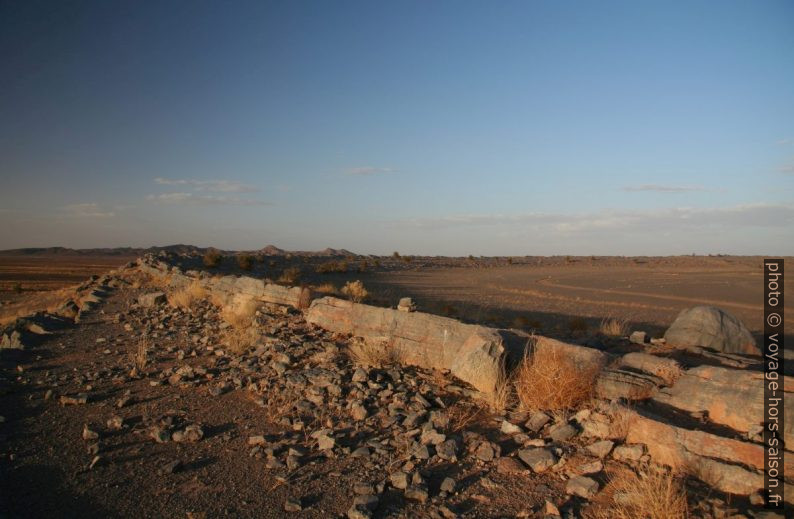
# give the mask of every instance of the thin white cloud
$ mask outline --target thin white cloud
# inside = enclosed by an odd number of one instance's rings
[[[226,205],[249,206],[254,206],[271,205],[266,202],[255,200],[223,195],[203,195],[187,192],[171,192],[165,193],[148,195],[147,200],[168,204],[199,205]]]
[[[647,184],[643,184],[641,185],[637,185],[625,186],[621,188],[623,191],[630,192],[647,192],[670,193],[680,193],[689,192],[706,191],[706,187],[695,185],[669,185]]]
[[[754,227],[794,227],[794,206],[775,204],[752,204],[720,208],[670,208],[658,210],[635,210],[629,211],[603,210],[598,212],[574,214],[550,213],[493,214],[455,215],[431,219],[414,219],[395,222],[399,225],[431,230],[440,229],[490,226],[517,227],[564,234],[587,233],[603,231],[618,231],[663,232],[687,229],[702,229]]]
[[[794,174],[794,164],[790,164],[780,167],[779,170],[780,172],[788,174]]]
[[[159,177],[154,179],[156,184],[171,186],[190,186],[196,191],[226,193],[251,193],[260,191],[256,187],[235,181],[225,180],[207,180],[185,179],[171,179]]]
[[[111,218],[115,216],[115,212],[100,205],[101,204],[93,203],[87,203],[71,204],[63,207],[63,210],[70,216],[82,218],[96,218],[100,219],[107,218]]]
[[[389,173],[397,171],[393,168],[379,167],[365,166],[363,167],[356,167],[348,169],[345,173],[348,175],[359,176],[369,176],[382,173]]]
[[[787,145],[794,144],[794,138],[784,138],[777,141],[776,140],[776,144],[781,145]]]

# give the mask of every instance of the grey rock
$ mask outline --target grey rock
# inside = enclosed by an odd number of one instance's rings
[[[525,424],[528,430],[536,433],[542,429],[551,419],[546,413],[538,411],[539,412],[535,412]]]
[[[176,473],[182,470],[183,466],[182,462],[179,460],[174,460],[162,466],[159,471],[162,474],[171,474]]]
[[[392,473],[389,477],[391,483],[394,488],[400,489],[404,489],[408,487],[409,480],[408,476],[409,475],[402,471]]]
[[[603,470],[603,463],[599,460],[594,460],[594,461],[582,464],[577,467],[576,472],[581,475],[587,475],[599,473]]]
[[[587,451],[591,454],[597,457],[602,459],[606,457],[611,451],[614,445],[614,442],[609,440],[604,440],[592,444],[587,447]]]
[[[192,443],[200,441],[204,435],[203,429],[199,426],[194,424],[190,424],[182,431],[175,431],[172,436],[172,440],[176,442],[192,442]]]
[[[575,476],[568,481],[566,485],[566,493],[580,497],[588,500],[595,496],[599,489],[599,486],[597,482],[591,478],[584,476]]]
[[[616,447],[612,453],[613,458],[620,461],[639,461],[644,453],[644,449],[643,445],[638,444],[634,445],[621,445]]]
[[[646,332],[642,331],[635,331],[630,334],[629,339],[631,343],[640,344],[642,345],[648,342],[648,337]]]
[[[563,424],[558,424],[550,428],[548,432],[548,436],[553,440],[557,442],[563,442],[569,440],[575,436],[579,432],[572,424],[568,423],[561,423]]]
[[[500,431],[505,434],[512,435],[522,433],[523,431],[520,427],[504,419],[501,424]]]
[[[668,344],[678,347],[685,347],[700,346],[727,353],[733,353],[759,355],[760,351],[751,333],[739,319],[719,308],[712,306],[698,306],[682,311],[665,333],[664,338]]]
[[[167,297],[165,293],[161,292],[152,292],[145,294],[141,295],[138,299],[138,303],[140,306],[148,308],[167,303]]]
[[[456,481],[450,477],[445,477],[440,486],[440,490],[451,494],[454,490],[456,485]]]
[[[82,436],[83,440],[92,441],[92,440],[96,440],[99,438],[99,434],[95,431],[89,428],[88,425],[84,425],[84,428],[82,432]]]
[[[367,458],[371,456],[371,453],[369,448],[365,446],[363,446],[354,450],[350,455],[351,457],[356,458],[360,457],[363,458]]]
[[[493,460],[498,454],[497,447],[489,442],[483,442],[478,447],[475,452],[475,456],[480,460],[485,462],[489,462]]]
[[[426,489],[421,487],[411,486],[405,490],[404,494],[406,498],[417,501],[421,503],[425,503],[429,499],[429,495]]]
[[[284,504],[284,510],[288,512],[298,512],[302,510],[302,506],[299,500],[292,498],[288,498]]]
[[[449,461],[455,461],[457,458],[457,448],[458,450],[457,442],[453,439],[449,439],[436,446],[436,453],[439,458]]]
[[[357,383],[362,383],[367,381],[368,377],[367,373],[364,369],[359,367],[355,371],[352,377],[352,382]]]
[[[557,456],[547,448],[534,448],[532,449],[524,449],[519,451],[518,455],[521,460],[536,473],[542,473],[557,463]]]

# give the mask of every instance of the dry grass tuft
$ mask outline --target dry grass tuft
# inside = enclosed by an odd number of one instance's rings
[[[301,274],[301,270],[296,267],[291,267],[284,270],[280,276],[277,281],[280,283],[292,286],[296,285],[300,279]]]
[[[360,280],[355,280],[357,281],[347,282],[341,290],[342,294],[347,295],[354,303],[359,303],[365,299],[369,294]]]
[[[542,410],[557,411],[572,410],[590,400],[598,367],[581,367],[557,348],[545,348],[531,353],[527,350],[515,371],[514,384],[519,402],[524,409],[530,411]]]
[[[133,355],[133,359],[134,365],[138,372],[142,372],[145,368],[148,363],[148,341],[144,338],[139,341],[135,354]]]
[[[610,318],[602,320],[598,331],[605,336],[614,337],[624,337],[628,335],[629,325],[628,321],[624,319]]]
[[[221,316],[224,321],[230,325],[225,331],[226,340],[231,351],[237,353],[242,353],[254,345],[257,341],[259,337],[256,329],[255,316],[258,306],[257,302],[253,300],[248,300],[240,304],[224,306],[221,311]]]
[[[328,294],[336,294],[338,291],[337,287],[332,283],[324,283],[320,285],[315,287],[314,286],[314,291],[319,293]]]
[[[494,391],[487,393],[479,393],[479,397],[487,406],[492,411],[497,412],[501,412],[513,406],[515,402],[516,395],[513,390],[514,389],[513,376],[508,375],[507,370],[503,364],[495,385]]]
[[[613,471],[603,492],[604,503],[600,503],[595,513],[589,514],[593,519],[686,519],[689,515],[686,494],[681,476],[667,469],[654,465],[643,467],[638,474],[625,466]]]
[[[199,282],[197,279],[188,286],[169,295],[168,299],[170,306],[187,310],[191,308],[194,302],[206,299],[207,293],[203,286]]]
[[[488,409],[473,402],[463,400],[459,400],[452,405],[447,409],[447,415],[449,419],[448,432],[452,434],[458,433],[489,421],[492,416]]]
[[[352,339],[348,345],[348,352],[352,361],[356,364],[379,368],[401,363],[399,354],[393,346],[386,342],[377,344],[360,339]]]

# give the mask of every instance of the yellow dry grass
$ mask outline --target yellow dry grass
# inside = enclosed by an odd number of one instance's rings
[[[387,342],[379,343],[368,342],[361,339],[353,339],[348,345],[347,351],[352,361],[356,364],[378,368],[393,365],[400,362],[400,358],[399,354],[393,346]]]
[[[613,337],[624,337],[628,334],[629,324],[627,320],[615,318],[609,318],[602,320],[599,329],[600,333],[606,336]]]
[[[186,287],[176,291],[169,295],[168,299],[170,306],[186,309],[190,309],[195,301],[204,300],[207,296],[207,292],[198,280],[194,280],[191,284]]]
[[[18,318],[26,316],[39,311],[45,310],[51,312],[55,310],[75,295],[73,287],[49,291],[26,293],[23,294],[17,299],[0,307],[0,326],[4,326],[13,322]]]
[[[514,372],[514,385],[519,403],[527,411],[545,410],[564,412],[578,407],[591,399],[595,378],[598,372],[598,366],[588,367],[580,366],[558,349],[552,348],[544,348],[531,353],[527,351]]]
[[[314,287],[314,291],[319,293],[330,294],[336,294],[338,291],[337,287],[332,283],[324,283]]]
[[[626,467],[615,468],[609,476],[607,485],[596,503],[594,512],[587,515],[593,519],[686,519],[689,515],[686,494],[681,476],[667,469],[654,465],[642,467],[637,473]]]
[[[453,434],[473,427],[486,422],[493,416],[487,407],[483,407],[475,402],[460,400],[448,408],[447,413],[449,420],[448,431]]]
[[[231,351],[237,353],[242,353],[254,345],[258,339],[255,320],[254,320],[258,305],[256,301],[252,300],[248,300],[238,304],[224,306],[221,311],[221,316],[224,321],[230,325],[225,331],[225,335],[226,341]]]
[[[355,281],[347,282],[341,290],[342,293],[350,298],[350,300],[356,303],[359,303],[365,299],[369,294],[363,284],[359,279]]]

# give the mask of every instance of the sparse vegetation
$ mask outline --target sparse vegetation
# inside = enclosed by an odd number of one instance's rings
[[[482,393],[481,397],[491,410],[498,412],[503,412],[515,403],[515,396],[513,380],[513,375],[509,375],[504,365],[502,365],[494,390],[488,393]]]
[[[253,267],[254,259],[253,257],[247,254],[241,254],[237,256],[237,261],[238,265],[242,270],[246,271],[250,271]]]
[[[474,426],[485,423],[491,417],[491,413],[484,407],[475,403],[464,400],[459,400],[447,408],[447,416],[449,420],[447,431],[452,434],[456,434],[463,430],[470,429]]]
[[[527,350],[515,371],[515,388],[519,402],[524,409],[532,411],[536,410],[565,411],[571,410],[590,400],[599,366],[585,367],[579,366],[571,358],[555,348],[534,349],[533,353]]]
[[[248,300],[240,304],[224,306],[221,311],[221,316],[224,321],[230,325],[226,330],[226,339],[229,346],[230,350],[236,353],[240,353],[245,351],[256,343],[258,336],[256,328],[256,324],[254,320],[258,305],[255,300]]]
[[[215,268],[219,266],[223,258],[222,254],[217,249],[211,248],[206,251],[203,257],[203,263],[205,267],[210,268]]]
[[[145,337],[139,341],[134,355],[133,356],[133,361],[135,368],[139,373],[143,371],[148,363],[148,341]]]
[[[284,270],[279,278],[278,277],[278,282],[284,284],[292,286],[296,285],[300,279],[301,273],[300,269],[296,267],[291,267]]]
[[[330,261],[322,263],[315,268],[315,272],[319,274],[332,273],[346,273],[348,270],[348,263],[344,259],[339,261]]]
[[[369,293],[368,292],[360,280],[355,280],[357,281],[347,282],[341,290],[342,293],[350,298],[350,300],[356,303],[359,303],[366,299]]]
[[[611,337],[623,337],[628,335],[629,324],[627,320],[614,318],[603,319],[599,328],[599,332],[603,335]]]
[[[648,465],[635,472],[627,467],[620,467],[612,470],[603,493],[602,502],[596,512],[590,515],[594,519],[686,519],[689,515],[685,489],[681,477],[668,469],[654,465]]]
[[[336,294],[338,291],[337,287],[332,283],[323,283],[323,284],[315,286],[314,289],[315,292],[327,294]]]
[[[21,284],[22,283],[16,282],[18,283],[14,283],[13,288],[12,287],[13,292],[17,294],[21,294],[23,292],[23,288]]]
[[[377,344],[360,339],[350,341],[348,348],[348,352],[353,362],[360,365],[378,368],[398,364],[400,359],[399,355],[395,348],[389,343],[383,343]]]
[[[168,301],[171,306],[177,308],[181,308],[187,310],[191,308],[195,301],[204,300],[207,296],[207,292],[198,280],[194,280],[191,284],[184,288],[174,292],[168,296]]]

